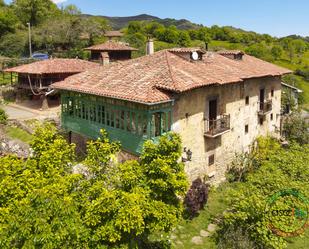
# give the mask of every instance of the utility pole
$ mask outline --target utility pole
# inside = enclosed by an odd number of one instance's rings
[[[31,59],[32,57],[32,51],[31,36],[31,26],[30,22],[27,23],[28,27],[29,39],[29,55]]]

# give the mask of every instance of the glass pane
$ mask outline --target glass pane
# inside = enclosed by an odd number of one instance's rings
[[[108,109],[106,109],[106,122],[107,126],[110,126],[110,110]]]
[[[111,123],[111,127],[115,127],[115,115],[114,110],[110,110],[110,117]]]
[[[128,111],[126,111],[126,130],[130,132],[131,132],[132,128],[131,130],[131,113]]]
[[[105,106],[102,106],[101,112],[102,120],[102,124],[105,124],[105,117],[106,119],[105,115],[106,117],[105,110]]]
[[[121,111],[120,118],[120,127],[123,131],[124,130],[125,122],[125,111]]]
[[[86,111],[85,104],[86,103],[82,102],[82,119],[86,119]]]
[[[170,110],[168,113],[168,131],[171,131],[172,119],[172,114]]]
[[[114,111],[116,123],[116,128],[118,128],[119,130],[120,126],[120,122],[119,111],[117,110]]]
[[[146,135],[147,137],[147,128],[148,122],[147,115],[143,115],[143,135]]]
[[[102,114],[101,116],[102,112],[102,106],[100,105],[98,105],[98,123],[101,123],[102,121]]]
[[[131,121],[131,129],[133,133],[136,133],[137,129],[136,124],[136,113],[134,112],[132,112]]]

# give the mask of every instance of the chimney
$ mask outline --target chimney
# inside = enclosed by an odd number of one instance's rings
[[[154,53],[154,40],[149,38],[147,41],[146,46],[146,55],[150,55]]]
[[[103,65],[108,65],[110,62],[110,58],[108,52],[102,52],[101,55],[102,65],[105,66]]]

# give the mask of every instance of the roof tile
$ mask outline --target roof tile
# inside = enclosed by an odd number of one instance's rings
[[[208,52],[203,56],[202,60],[194,61],[188,60],[169,50],[163,50],[153,54],[123,62],[109,65],[101,68],[95,68],[83,73],[69,77],[64,81],[53,84],[53,88],[79,92],[145,103],[153,103],[172,99],[174,93],[178,93],[213,84],[225,84],[243,81],[245,79],[269,76],[277,76],[292,72],[288,70],[248,55],[244,55],[242,60],[233,60],[225,57],[217,53]]]

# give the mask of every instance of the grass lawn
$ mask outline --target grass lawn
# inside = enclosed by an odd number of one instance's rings
[[[287,249],[308,249],[309,247],[309,228],[307,228],[307,229],[304,236],[300,237],[291,238],[287,239],[288,243],[289,241]]]
[[[196,236],[200,236],[200,231],[202,230],[207,231],[207,228],[210,223],[213,223],[215,218],[221,216],[224,211],[228,208],[229,198],[227,192],[231,189],[236,185],[229,183],[224,183],[216,189],[211,189],[209,196],[208,202],[204,210],[201,211],[199,216],[191,220],[183,220],[172,233],[170,236],[170,239],[172,243],[172,248],[175,249],[181,248],[186,249],[216,249],[217,247],[213,237],[202,237],[203,243],[202,245],[197,245],[191,242],[192,238]],[[309,227],[304,236],[300,237],[291,238],[287,239],[288,243],[287,249],[309,249]]]
[[[214,239],[210,237],[203,237],[203,245],[196,245],[191,242],[192,238],[196,236],[200,236],[200,231],[202,230],[207,231],[207,228],[210,223],[213,223],[214,219],[223,213],[223,211],[227,209],[228,201],[227,190],[233,188],[233,184],[225,183],[215,189],[211,189],[209,195],[208,202],[204,210],[200,212],[200,215],[192,220],[183,220],[172,233],[170,237],[172,244],[172,248],[199,249],[215,249],[216,245]]]
[[[17,139],[23,142],[28,143],[32,140],[32,135],[25,131],[17,127],[7,126],[5,128],[6,135],[10,137],[10,138]]]

